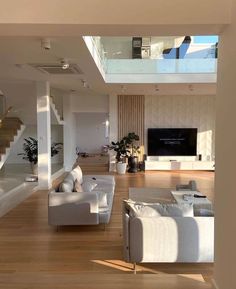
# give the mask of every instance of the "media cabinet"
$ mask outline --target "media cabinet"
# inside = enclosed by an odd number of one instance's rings
[[[214,171],[215,169],[215,162],[213,161],[166,161],[150,160],[146,160],[145,163],[145,170],[209,170]]]

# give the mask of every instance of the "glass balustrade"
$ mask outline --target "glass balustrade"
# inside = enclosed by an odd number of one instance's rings
[[[90,52],[97,57],[104,73],[104,79],[109,78],[109,82],[112,82],[112,75],[142,75],[147,75],[170,74],[216,74],[217,70],[217,50],[218,40],[217,36],[213,36],[215,37],[213,42],[205,43],[201,42],[205,40],[203,35],[200,43],[193,41],[194,37],[186,36],[184,37],[155,37],[137,38],[127,37],[91,37],[93,49],[90,48]],[[141,38],[141,44],[138,43]],[[114,82],[118,82],[117,78]],[[134,48],[136,49],[134,54]]]

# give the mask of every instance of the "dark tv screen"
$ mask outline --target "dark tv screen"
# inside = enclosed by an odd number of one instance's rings
[[[148,155],[151,156],[196,156],[197,146],[197,128],[167,128],[169,129],[163,128],[148,128]]]

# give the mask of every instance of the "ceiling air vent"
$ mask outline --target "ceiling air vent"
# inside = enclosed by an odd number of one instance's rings
[[[83,74],[82,70],[75,64],[70,64],[70,65],[67,69],[63,69],[61,65],[57,64],[28,64],[31,66],[44,73],[56,75],[64,74],[65,75]]]

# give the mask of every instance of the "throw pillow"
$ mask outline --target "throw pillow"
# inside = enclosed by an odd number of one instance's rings
[[[80,184],[82,184],[83,180],[83,176],[82,171],[79,165],[77,165],[71,172],[70,174],[73,176],[75,182],[75,179],[76,181],[77,179]]]
[[[86,181],[88,182],[83,182],[82,184],[82,188],[84,192],[91,192],[97,185],[97,183],[90,181]]]
[[[65,181],[66,182],[72,182],[73,183],[74,182],[74,178],[71,172],[69,173],[68,174],[64,179],[63,182]]]
[[[79,181],[77,180],[75,180],[75,184],[74,189],[76,192],[83,192],[82,186],[81,185]]]
[[[65,181],[65,180],[60,184],[59,191],[60,192],[66,192],[70,193],[68,192],[73,192],[73,187],[74,185],[72,180],[72,182],[68,180],[69,181]]]

